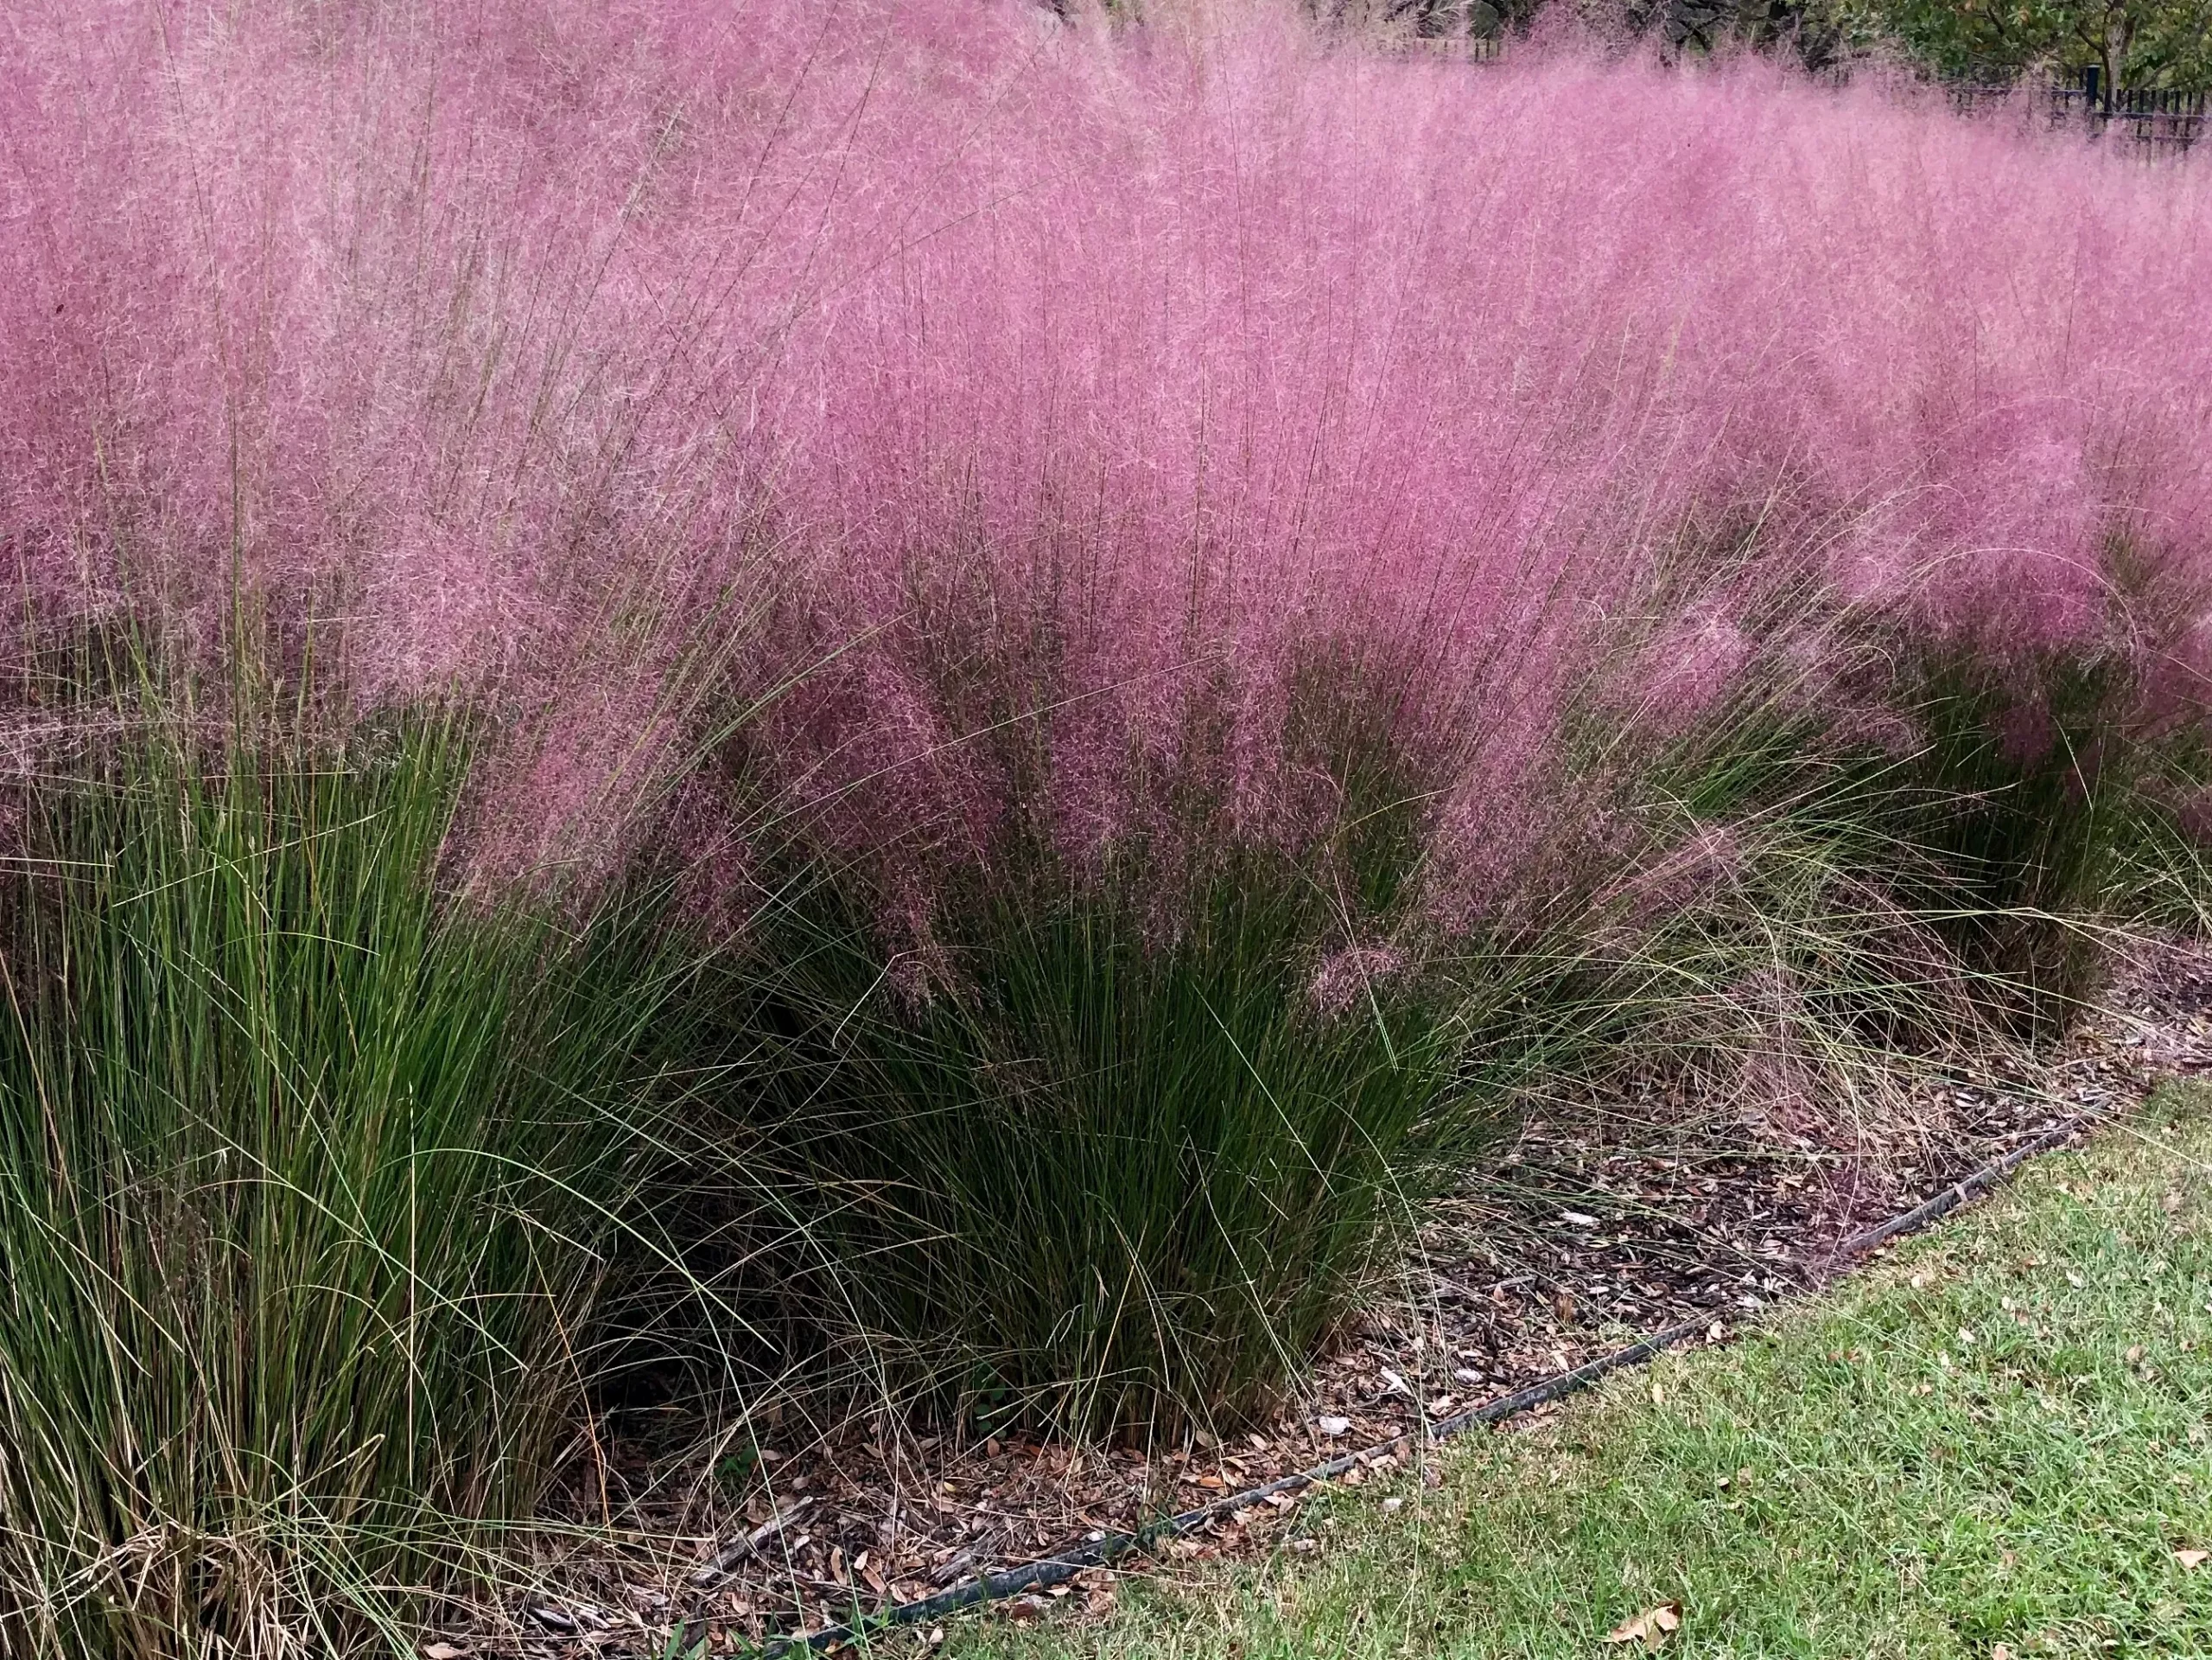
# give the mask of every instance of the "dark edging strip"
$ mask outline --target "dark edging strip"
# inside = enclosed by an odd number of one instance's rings
[[[1103,1567],[1281,1493],[1303,1490],[1409,1446],[1418,1432],[1423,1442],[1448,1439],[1479,1424],[1495,1422],[1578,1391],[1612,1372],[1643,1364],[1670,1347],[1707,1331],[1716,1317],[1709,1314],[1676,1325],[1513,1393],[1373,1445],[1126,1533],[1071,1542],[1045,1558],[970,1580],[927,1597],[809,1633],[770,1638],[751,1652],[764,1660],[830,1649],[887,1630],[925,1623],[975,1605],[1063,1584],[1086,1569]],[[1985,1193],[2031,1158],[2055,1149],[2082,1133],[2088,1120],[2061,1125],[1991,1162],[1922,1204],[1841,1242],[1827,1259],[1829,1269],[1840,1267],[1899,1236],[1913,1232]],[[678,1653],[706,1634],[703,1621],[696,1638],[681,1627],[671,1647]]]
[[[2093,1121],[2084,1119],[2060,1125],[1986,1165],[1917,1206],[1842,1242],[1830,1257],[1830,1266],[1838,1266],[1872,1250],[1893,1237],[1916,1231],[1986,1191],[2029,1159],[2060,1147],[2082,1132]]]
[[[1412,1431],[1160,1521],[1137,1530],[1070,1544],[1048,1557],[959,1585],[935,1595],[801,1637],[771,1639],[758,1652],[764,1660],[854,1641],[869,1632],[927,1621],[969,1606],[1064,1583],[1085,1569],[1105,1565],[1169,1538],[1188,1535],[1214,1521],[1280,1493],[1297,1491],[1326,1481],[1381,1454],[1406,1447],[1414,1437]],[[1429,1425],[1424,1440],[1440,1440],[1482,1422],[1494,1421],[1575,1391],[1615,1370],[1634,1364],[1707,1329],[1711,1320],[1702,1317],[1657,1333],[1522,1390]]]

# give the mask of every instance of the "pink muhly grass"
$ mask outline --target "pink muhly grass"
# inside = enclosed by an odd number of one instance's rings
[[[531,7],[330,13],[275,4],[234,10],[124,4],[17,8],[0,40],[13,98],[1,135],[0,528],[23,598],[11,625],[23,650],[79,625],[124,617],[219,684],[243,608],[288,677],[307,670],[346,713],[448,695],[496,700],[554,753],[504,769],[531,799],[512,814],[537,831],[599,788],[581,775],[634,745],[639,700],[591,682],[669,678],[747,608],[760,539],[748,371],[792,282],[760,257],[775,214],[796,208],[757,109],[693,123],[757,154],[750,173],[699,189],[676,137],[694,64],[645,14]],[[764,68],[808,49],[767,24],[747,41]],[[651,209],[664,199],[691,202],[683,238],[660,239]],[[721,198],[750,178],[762,206]],[[785,263],[804,257],[804,235],[776,246]],[[568,730],[615,720],[620,735]]]
[[[1395,948],[1382,945],[1351,946],[1330,955],[1317,969],[1309,991],[1315,1008],[1325,1014],[1339,1015],[1351,1011],[1361,1000],[1370,995],[1373,985],[1401,971],[1406,966],[1403,954]]]
[[[2203,163],[2150,169],[1866,89],[1818,90],[1755,62],[1683,73],[1556,48],[1491,68],[1403,61],[1315,40],[1286,8],[1235,8],[1170,28],[1064,27],[1022,4],[863,3],[823,12],[512,0],[467,9],[145,8],[114,3],[19,7],[0,42],[14,101],[0,138],[0,532],[23,593],[19,635],[130,610],[203,665],[220,662],[242,582],[285,652],[316,652],[352,710],[457,693],[503,709],[523,753],[493,766],[484,841],[500,870],[620,855],[632,811],[732,706],[768,701],[750,749],[785,808],[925,909],[936,863],[988,862],[1017,827],[1080,862],[1132,836],[1157,843],[1176,792],[1214,802],[1206,832],[1300,846],[1332,834],[1331,805],[1292,735],[1300,666],[1338,641],[1382,664],[1380,726],[1423,794],[1433,903],[1465,924],[1592,806],[1560,783],[1577,721],[1608,710],[1611,764],[1627,768],[1802,641],[1792,675],[1811,685],[1837,607],[1991,658],[2094,648],[2112,625],[2115,546],[2158,569],[2172,641],[2201,638],[2212,506],[2212,198]],[[2160,657],[2168,703],[2201,708],[2192,658]],[[1823,595],[1795,622],[1773,595]]]
[[[1493,75],[1319,53],[1289,28],[1249,26],[1187,54],[1162,38],[1116,54],[1071,35],[974,119],[1003,124],[963,175],[938,175],[943,230],[904,249],[825,308],[791,356],[817,363],[818,419],[791,428],[785,499],[834,562],[813,598],[887,631],[877,658],[896,679],[865,749],[844,727],[832,748],[792,748],[873,780],[902,752],[963,839],[1007,807],[1009,781],[944,756],[978,714],[952,718],[926,652],[896,639],[937,626],[917,592],[955,579],[969,598],[963,626],[1052,639],[1049,679],[1025,687],[1028,708],[1051,708],[1058,810],[1077,836],[1113,836],[1129,755],[1157,755],[1173,776],[1193,679],[1229,677],[1217,763],[1236,824],[1279,823],[1264,799],[1281,780],[1282,684],[1300,642],[1343,630],[1402,643],[1421,666],[1403,694],[1400,734],[1428,758],[1440,834],[1494,862],[1536,833],[1560,728],[1630,618],[1681,604],[1671,646],[1637,662],[1630,699],[1661,731],[1715,708],[1753,659],[1746,595],[1815,591],[1992,658],[2093,647],[2108,620],[2114,528],[2154,525],[2145,543],[2201,606],[2208,450],[2183,451],[2173,434],[2203,430],[2207,308],[2178,279],[2205,264],[2202,170],[2149,171],[1863,93],[1817,92],[1753,65],[1692,77],[1559,58]],[[1681,569],[1684,525],[1754,525],[1723,592]],[[871,822],[893,839],[930,820],[894,809]]]

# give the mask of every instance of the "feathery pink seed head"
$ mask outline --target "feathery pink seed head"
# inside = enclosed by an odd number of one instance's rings
[[[157,39],[131,0],[33,0],[0,41],[12,112],[0,192],[0,546],[40,628],[151,610],[164,637],[219,669],[239,584],[332,690],[333,714],[457,695],[499,712],[475,857],[504,874],[621,856],[652,769],[676,766],[715,717],[698,690],[709,665],[728,703],[772,696],[751,741],[770,785],[844,855],[869,860],[921,934],[938,874],[1038,832],[1080,868],[1117,843],[1165,847],[1200,797],[1206,834],[1310,847],[1330,835],[1344,785],[1300,746],[1296,677],[1319,642],[1385,646],[1407,668],[1383,728],[1423,791],[1427,901],[1447,927],[1471,926],[1579,845],[1604,791],[1564,791],[1560,760],[1577,710],[1634,711],[1620,766],[1719,709],[1769,662],[1817,688],[1829,639],[1766,601],[1800,589],[1927,639],[2023,652],[2096,649],[2110,626],[2119,528],[2173,594],[2212,592],[2212,200],[2204,158],[2154,169],[1864,88],[1824,91],[1750,62],[1684,76],[1555,42],[1481,71],[1322,48],[1286,5],[1220,9],[1173,29],[1062,29],[1021,3],[868,0],[836,10],[506,0],[466,10],[183,7]],[[2161,705],[2201,719],[2202,688],[2164,667]],[[1651,595],[1695,594],[1649,627]]]

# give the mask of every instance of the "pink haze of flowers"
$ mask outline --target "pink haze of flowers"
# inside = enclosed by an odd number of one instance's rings
[[[2193,714],[2212,541],[2212,175],[2201,162],[2149,165],[1872,89],[1821,91],[1752,62],[1678,73],[1569,45],[1477,68],[1329,44],[1264,3],[1131,31],[1062,24],[1020,0],[872,0],[840,6],[501,0],[447,6],[25,0],[0,30],[0,535],[18,592],[13,639],[127,610],[213,669],[240,598],[350,711],[460,694],[501,711],[485,844],[505,863],[604,854],[605,818],[744,701],[782,690],[756,729],[776,785],[863,850],[915,839],[984,854],[1015,802],[1078,850],[1142,824],[1163,778],[1205,772],[1251,831],[1295,835],[1314,795],[1282,744],[1294,672],[1325,646],[1391,665],[1401,739],[1429,761],[1438,866],[1467,887],[1545,819],[1558,723],[1605,677],[1605,706],[1668,732],[1775,666],[1817,684],[1821,642],[1777,626],[1774,596],[1818,593],[1996,655],[2099,643],[2118,535],[2165,581],[2164,697]],[[1041,734],[1046,774],[1025,785],[975,733],[1013,722]],[[1193,737],[1194,687],[1226,714]]]

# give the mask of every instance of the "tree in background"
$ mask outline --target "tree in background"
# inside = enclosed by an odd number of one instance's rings
[[[1602,28],[1624,26],[1634,35],[1657,35],[1670,48],[1700,53],[1731,44],[1748,44],[1764,49],[1793,43],[1813,68],[1831,61],[1843,37],[1832,21],[1824,0],[1565,0]],[[1557,0],[1307,0],[1315,13],[1335,21],[1377,19],[1408,29],[1417,37],[1484,39],[1517,32]]]
[[[2125,90],[2212,88],[2212,0],[1567,0],[1586,11],[1608,12],[1636,34],[1656,36],[1672,49],[1698,53],[1734,45],[1794,52],[1808,68],[1819,70],[1844,58],[1887,45],[1902,50],[1934,73],[1953,79],[2007,80],[2041,69],[2074,79],[2094,68],[2098,89],[2107,99]],[[1353,16],[1393,22],[1421,36],[1486,36],[1510,33],[1525,25],[1550,0],[1307,0],[1318,14],[1342,22]]]
[[[1853,42],[1828,0],[1624,0],[1620,14],[1638,34],[1655,34],[1674,50],[1697,53],[1746,45],[1763,51],[1794,51],[1807,68],[1818,71],[1839,60]]]
[[[2212,0],[1830,0],[1834,22],[1847,36],[1869,43],[1892,40],[1938,74],[1957,77],[2010,79],[2040,67],[2074,76],[2093,67],[2107,97],[2125,90],[2152,87],[2196,90],[2212,85]]]

